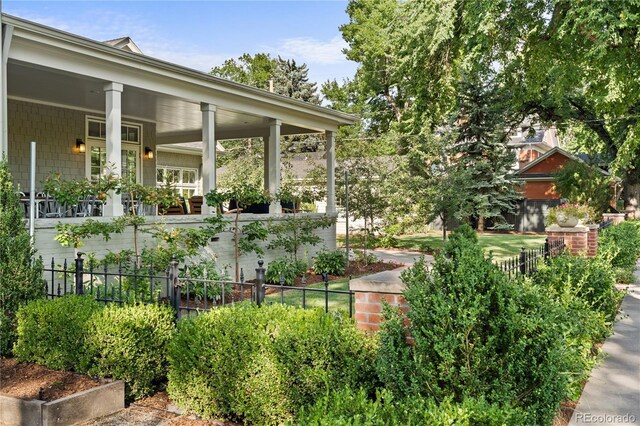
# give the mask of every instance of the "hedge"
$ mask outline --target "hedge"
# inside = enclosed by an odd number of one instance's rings
[[[375,377],[372,367],[374,348],[370,339],[356,329],[353,321],[338,315],[329,315],[317,310],[306,310],[278,305],[258,307],[247,303],[213,310],[181,323],[169,351],[168,393],[177,405],[206,418],[220,417],[257,424],[278,424],[293,417],[302,405],[310,404],[326,392],[348,386],[372,387]]]
[[[87,350],[93,360],[89,373],[97,376],[125,380],[127,399],[131,400],[151,394],[156,390],[166,377],[167,365],[167,347],[175,330],[173,311],[169,307],[152,304],[135,304],[122,307],[111,305],[94,314],[88,326]]]
[[[17,341],[14,347],[13,351],[18,361],[38,363],[53,369],[78,371],[82,373],[86,372],[92,361],[91,356],[87,353],[86,340],[89,334],[89,323],[93,314],[100,309],[99,305],[92,297],[84,296],[68,295],[51,300],[43,299],[33,301],[20,308],[17,313]]]

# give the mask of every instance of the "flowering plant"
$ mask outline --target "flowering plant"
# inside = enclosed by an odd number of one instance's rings
[[[559,206],[550,208],[547,216],[545,220],[546,225],[550,225],[558,223],[558,219],[562,219],[562,217],[573,217],[580,220],[585,224],[594,223],[596,216],[594,209],[588,206],[576,204],[570,204],[566,203]]]

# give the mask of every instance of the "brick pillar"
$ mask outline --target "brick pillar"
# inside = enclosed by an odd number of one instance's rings
[[[566,248],[571,255],[585,255],[590,257],[595,255],[597,251],[597,243],[598,225],[582,225],[571,228],[562,227],[554,225],[545,228],[549,241],[564,239]]]
[[[597,255],[598,243],[598,239],[599,225],[586,225],[589,230],[587,237],[587,257],[594,257]]]
[[[385,302],[392,306],[398,306],[405,314],[408,310],[408,306],[402,294],[405,288],[405,286],[400,279],[401,268],[390,271],[386,271],[353,280],[350,283],[350,290],[355,291],[355,312],[354,316],[358,329],[369,331],[378,331],[382,317],[382,313],[383,303]]]

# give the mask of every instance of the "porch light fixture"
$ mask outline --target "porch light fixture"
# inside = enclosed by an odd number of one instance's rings
[[[82,139],[76,139],[76,149],[78,153],[85,153],[86,151],[86,145]]]
[[[154,153],[152,149],[148,147],[145,147],[144,154],[146,159],[153,159],[154,157]]]

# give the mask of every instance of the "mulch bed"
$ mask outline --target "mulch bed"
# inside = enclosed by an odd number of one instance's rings
[[[41,365],[28,363],[18,363],[14,358],[0,358],[0,393],[26,400],[39,399],[46,401],[51,401],[108,383],[100,380],[95,380],[87,376],[69,372],[51,370]],[[39,394],[42,389],[42,395]]]

